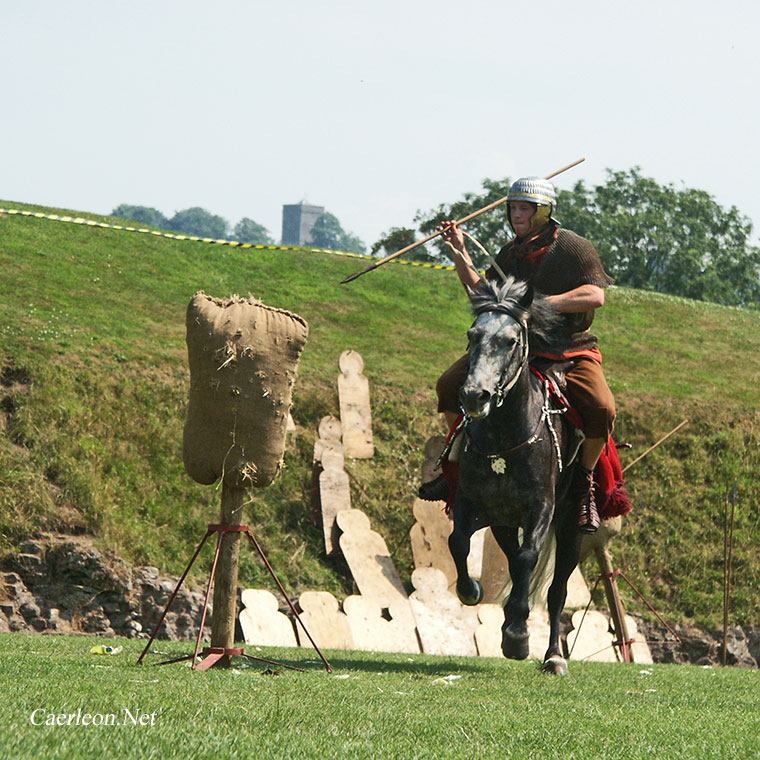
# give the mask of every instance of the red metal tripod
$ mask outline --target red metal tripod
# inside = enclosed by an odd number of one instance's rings
[[[204,601],[204,606],[194,653],[160,663],[163,665],[191,659],[193,669],[204,671],[217,664],[226,664],[231,656],[243,656],[248,658],[297,670],[301,669],[269,660],[245,654],[242,648],[205,647],[201,650],[201,643],[212,585],[217,568],[223,538],[227,533],[238,532],[246,534],[250,539],[289,607],[325,666],[328,672],[332,672],[332,668],[314,641],[260,546],[247,525],[208,524],[207,531],[182,575],[168,601],[159,621],[154,630],[145,648],[136,662],[141,664],[156,636],[178,592],[207,539],[214,533],[218,534],[216,549]],[[199,653],[204,657],[198,663]]]

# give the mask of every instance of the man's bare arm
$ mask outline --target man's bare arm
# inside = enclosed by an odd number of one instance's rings
[[[547,296],[545,299],[563,313],[580,313],[589,311],[600,307],[604,305],[605,296],[604,289],[596,285],[586,284],[565,293]]]
[[[464,287],[471,291],[477,290],[481,282],[481,278],[475,269],[464,242],[464,237],[461,230],[455,222],[443,222],[437,229],[442,231],[442,237],[449,246],[456,271]]]

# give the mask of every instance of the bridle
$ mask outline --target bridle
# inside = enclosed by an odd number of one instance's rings
[[[539,420],[533,433],[528,439],[508,449],[494,453],[488,453],[483,451],[475,444],[470,433],[469,426],[471,419],[466,414],[462,422],[467,438],[467,445],[489,460],[493,469],[498,472],[502,472],[502,468],[497,468],[496,464],[500,462],[505,466],[505,460],[512,455],[540,441],[540,432],[545,423],[549,429],[557,456],[559,473],[563,470],[562,456],[556,430],[552,424],[547,424],[551,415],[564,413],[567,409],[557,410],[551,408],[547,386],[544,384],[544,399]],[[507,395],[518,379],[527,364],[529,348],[528,343],[528,330],[527,323],[523,316],[515,309],[506,304],[500,304],[488,313],[498,312],[506,314],[520,325],[520,334],[516,341],[521,353],[517,371],[509,380],[502,379],[497,385],[494,394],[495,404],[497,408],[502,405]]]
[[[523,315],[513,308],[506,304],[500,304],[487,313],[504,313],[520,325],[520,334],[516,340],[517,346],[520,351],[520,359],[518,365],[518,369],[511,378],[507,379],[502,377],[495,387],[494,396],[496,406],[499,407],[503,404],[504,400],[511,389],[517,381],[527,361],[529,349],[528,340],[528,327]]]

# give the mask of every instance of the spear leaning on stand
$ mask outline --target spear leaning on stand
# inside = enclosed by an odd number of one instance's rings
[[[378,268],[383,265],[416,248],[442,234],[442,231],[438,231],[394,253],[364,269],[349,276],[342,280],[340,284],[345,284],[354,280],[366,273]],[[456,224],[460,225],[502,204],[507,200],[507,195],[470,214],[457,221]],[[581,158],[545,176],[544,179],[548,180],[579,164],[585,160],[585,158]]]

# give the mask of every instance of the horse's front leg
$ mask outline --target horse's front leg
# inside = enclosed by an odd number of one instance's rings
[[[512,581],[512,588],[504,606],[505,619],[502,628],[502,650],[505,657],[519,660],[526,659],[529,655],[529,636],[527,621],[530,610],[529,605],[530,580],[538,559],[539,550],[548,529],[550,508],[540,510],[541,518],[528,528],[524,529],[522,542],[518,543],[518,532],[516,528],[500,527],[492,527],[494,536],[507,557]]]
[[[472,517],[473,511],[471,506],[458,493],[454,511],[454,525],[448,541],[450,551],[456,567],[457,573],[456,591],[459,599],[464,605],[477,605],[483,600],[483,588],[479,581],[470,577],[467,565],[467,560],[470,549],[471,536],[479,526],[475,525]]]
[[[577,565],[583,536],[577,529],[574,510],[571,514],[572,519],[565,519],[562,524],[558,524],[555,530],[556,542],[555,569],[547,600],[550,624],[550,635],[549,646],[544,657],[543,671],[565,676],[568,671],[567,663],[562,654],[559,643],[560,629],[560,618],[566,599],[568,579]]]

